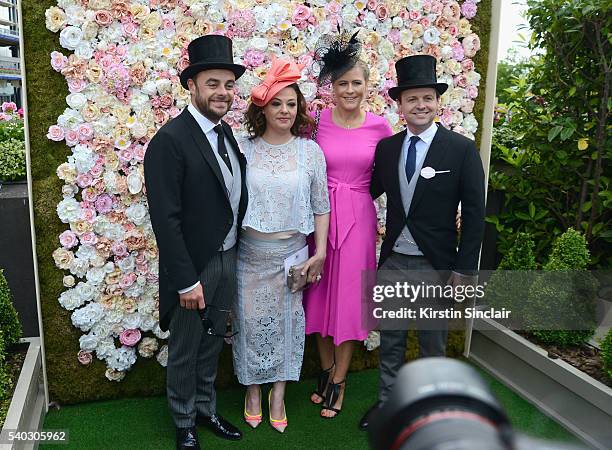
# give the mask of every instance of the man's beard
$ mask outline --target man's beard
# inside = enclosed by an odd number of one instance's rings
[[[196,94],[193,100],[194,104],[199,111],[201,113],[210,120],[214,123],[219,122],[224,115],[229,111],[229,105],[223,114],[219,115],[219,113],[209,107],[209,103],[212,99],[212,96],[208,98],[208,101],[204,100],[200,94],[198,89],[196,87]],[[223,99],[226,100],[226,98]]]

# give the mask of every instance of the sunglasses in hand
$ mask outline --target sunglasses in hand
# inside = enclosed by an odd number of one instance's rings
[[[230,339],[239,333],[236,332],[223,334],[219,334],[215,332],[214,326],[212,321],[210,317],[211,310],[227,314],[232,311],[229,310],[218,308],[213,305],[206,305],[204,309],[199,309],[198,312],[200,316],[205,333],[209,335],[226,339]]]

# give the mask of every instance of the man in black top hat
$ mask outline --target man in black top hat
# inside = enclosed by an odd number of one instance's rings
[[[196,39],[188,45],[190,65],[179,75],[182,86],[190,91],[191,103],[181,114],[160,128],[148,145],[144,163],[149,212],[159,251],[159,286],[160,328],[169,330],[167,376],[167,394],[170,410],[177,429],[176,440],[178,449],[200,449],[195,424],[206,426],[223,438],[236,440],[241,438],[241,432],[217,414],[214,383],[229,310],[236,288],[236,243],[241,221],[246,209],[245,160],[228,124],[221,120],[233,103],[235,82],[245,71],[244,67],[233,63],[232,41],[224,36],[208,35]]]
[[[383,242],[379,262],[379,281],[382,275],[415,284],[447,284],[455,286],[471,281],[477,272],[480,248],[484,229],[484,171],[474,141],[434,123],[440,106],[440,97],[447,89],[447,84],[436,82],[436,59],[428,54],[401,58],[396,64],[399,85],[389,90],[390,97],[396,101],[407,125],[406,129],[380,141],[376,149],[371,191],[374,198],[387,193],[386,237]],[[367,428],[371,414],[387,399],[398,371],[405,361],[407,330],[385,330],[381,326],[379,402],[361,419],[360,428]],[[445,355],[448,322],[443,319],[418,323],[420,357]],[[461,202],[462,226],[458,237],[454,217]],[[415,301],[418,309],[419,302],[429,300],[420,298]]]

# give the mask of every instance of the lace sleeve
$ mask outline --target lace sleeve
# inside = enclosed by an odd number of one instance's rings
[[[330,212],[330,206],[327,182],[326,164],[323,152],[318,145],[313,141],[308,141],[307,145],[309,154],[309,166],[312,170],[310,189],[310,195],[311,207],[314,214],[325,214]]]

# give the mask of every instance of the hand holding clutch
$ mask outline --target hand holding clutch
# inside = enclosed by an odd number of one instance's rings
[[[298,266],[291,266],[288,273],[287,278],[287,284],[289,289],[293,293],[306,289],[308,286],[308,274],[306,273],[302,274],[303,264]]]

